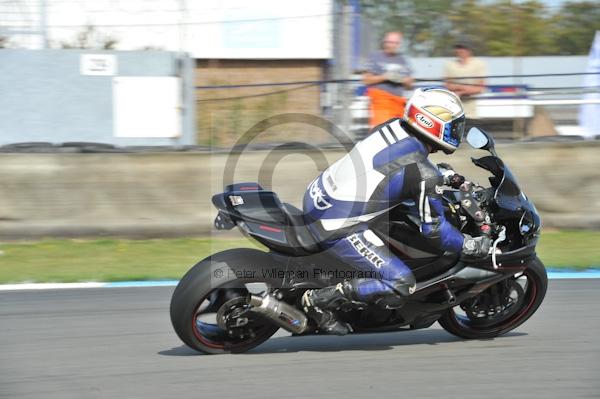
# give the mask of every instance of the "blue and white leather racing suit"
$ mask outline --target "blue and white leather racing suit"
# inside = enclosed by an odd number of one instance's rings
[[[346,262],[380,277],[380,279],[361,279],[355,285],[357,300],[368,301],[379,296],[394,293],[406,296],[414,291],[415,279],[411,271],[402,260],[395,256],[375,233],[369,229],[369,221],[404,201],[413,201],[418,206],[420,218],[420,231],[434,246],[447,251],[460,252],[463,244],[463,235],[445,219],[441,198],[443,178],[439,170],[428,159],[429,151],[423,143],[406,132],[401,119],[394,119],[376,127],[367,138],[357,143],[349,153],[329,167],[309,185],[303,199],[303,205],[306,222],[324,247]]]

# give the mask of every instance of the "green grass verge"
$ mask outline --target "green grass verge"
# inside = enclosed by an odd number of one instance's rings
[[[592,268],[600,268],[600,232],[596,231],[552,231],[548,232],[543,232],[537,249],[538,255],[547,267],[583,269]]]
[[[29,282],[64,282],[179,279],[193,264],[212,253],[235,247],[253,247],[254,243],[245,239],[180,238],[176,239],[132,240],[110,239],[82,240],[48,239],[34,242],[0,243],[0,283]],[[592,267],[600,267],[600,232],[578,231],[562,231],[560,232],[544,232],[538,248],[538,254],[548,267],[565,267],[581,269]]]
[[[213,253],[236,247],[253,247],[252,241],[243,238],[237,239],[179,238],[173,239],[133,240],[113,239],[78,240],[60,239],[47,239],[39,241],[0,244],[0,283],[21,282],[69,282],[178,279],[195,263]]]

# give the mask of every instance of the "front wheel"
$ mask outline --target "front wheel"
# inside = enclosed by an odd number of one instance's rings
[[[445,330],[454,335],[464,338],[472,339],[483,338],[492,338],[506,333],[514,329],[523,323],[534,314],[541,304],[546,294],[548,281],[546,271],[542,262],[537,258],[523,271],[490,287],[477,296],[453,308],[447,310],[438,321]]]

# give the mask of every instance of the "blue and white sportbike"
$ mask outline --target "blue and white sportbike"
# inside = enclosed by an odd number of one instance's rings
[[[486,235],[494,241],[488,257],[471,258],[447,252],[435,253],[418,229],[419,208],[410,203],[400,204],[369,221],[369,228],[413,271],[417,285],[402,307],[392,309],[377,305],[343,306],[336,310],[336,316],[352,327],[354,333],[409,330],[427,328],[437,321],[447,332],[463,338],[492,338],[513,330],[531,317],[543,301],[547,288],[547,273],[536,253],[541,224],[536,208],[520,188],[513,174],[496,153],[491,136],[473,127],[465,138],[470,145],[490,153],[472,162],[490,173],[488,188],[466,181],[456,188],[443,188],[445,218],[463,233],[472,236]],[[300,210],[279,200],[277,195],[255,183],[238,183],[227,187],[211,199],[219,212],[214,224],[220,229],[238,228],[270,250],[239,248],[216,253],[194,265],[180,281],[172,296],[170,315],[175,332],[186,345],[198,351],[211,354],[244,352],[264,342],[281,327],[297,336],[322,333],[302,309],[301,298],[306,290],[334,285],[356,275],[357,271],[323,249],[307,226]]]

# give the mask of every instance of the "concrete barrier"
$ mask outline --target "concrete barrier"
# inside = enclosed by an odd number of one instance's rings
[[[0,154],[0,238],[15,239],[46,236],[120,236],[143,237],[172,236],[210,233],[215,212],[209,198],[223,188],[223,174],[229,154],[225,153],[172,153],[42,154]],[[546,227],[600,229],[600,142],[577,142],[573,143],[524,143],[499,145],[497,150],[516,175],[528,196],[536,203]],[[305,188],[321,169],[343,155],[343,150],[326,150],[319,159],[318,153],[253,151],[241,155],[234,174],[234,181],[256,181],[260,174],[263,185],[277,191],[283,200],[299,206]],[[451,157],[434,154],[434,162],[448,162],[468,177],[485,184],[485,172],[471,164],[469,157],[486,155],[482,151],[461,150]]]

